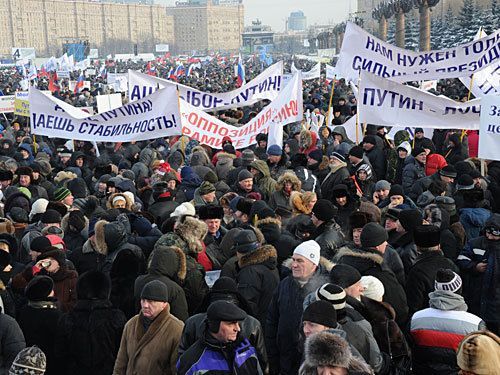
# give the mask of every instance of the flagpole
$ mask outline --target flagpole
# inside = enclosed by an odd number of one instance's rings
[[[332,82],[332,86],[329,101],[329,103],[327,115],[327,126],[328,128],[331,124],[330,123],[330,110],[332,106],[333,97],[334,93],[336,76],[335,74]]]

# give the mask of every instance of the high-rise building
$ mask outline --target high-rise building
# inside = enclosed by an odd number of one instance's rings
[[[239,0],[234,1],[222,0],[190,0],[183,3],[178,2],[175,7],[167,7],[167,14],[173,17],[176,38],[173,50],[178,53],[205,53],[210,51],[233,52],[238,52],[241,45],[241,34],[244,29],[244,7]]]
[[[307,18],[302,11],[298,10],[300,11],[291,12],[289,18],[288,16],[287,25],[287,29],[291,31],[302,31],[306,30],[307,26]]]

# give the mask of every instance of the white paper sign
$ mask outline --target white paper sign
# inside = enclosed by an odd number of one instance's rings
[[[321,65],[322,64],[318,63],[312,68],[307,72],[302,72],[302,79],[305,80],[317,79],[320,78],[320,74],[321,68],[320,70]],[[292,63],[291,70],[292,74],[298,72],[299,70],[295,67],[294,63]]]
[[[150,94],[159,88],[170,86],[179,89],[180,97],[194,107],[207,111],[246,106],[265,99],[272,100],[276,98],[283,86],[281,77],[283,72],[283,62],[278,62],[267,69],[252,80],[236,90],[224,93],[211,93],[199,91],[199,90],[164,79],[147,75],[136,71],[129,70],[129,95],[130,101],[134,101],[145,96]]]
[[[121,94],[119,93],[114,93],[116,94],[104,95],[100,95],[96,96],[97,105],[98,111],[98,113],[106,112],[120,107],[121,105],[122,107],[122,101]]]
[[[448,49],[441,50],[416,52],[402,49],[381,40],[368,33],[352,22],[348,22],[345,33],[339,58],[336,67],[342,78],[357,80],[359,70],[368,72],[399,82],[430,80],[438,79],[455,78],[473,74],[491,65],[496,64],[500,61],[500,47],[499,42],[500,30],[486,37]]]
[[[358,100],[358,110],[361,123],[368,123],[383,126],[403,126],[429,128],[454,129],[469,129],[474,130],[479,129],[479,117],[481,100],[477,99],[464,103],[457,102],[443,96],[435,96],[418,89],[384,79],[369,73],[363,72],[361,76],[360,89]]]
[[[33,134],[60,138],[104,142],[126,142],[152,139],[181,134],[181,121],[177,93],[173,86],[159,91],[136,102],[127,104],[119,108],[93,116],[54,97],[48,97],[38,90],[33,88],[29,92],[31,127]]]
[[[487,95],[482,98],[482,102],[480,132],[479,142],[478,157],[482,159],[493,160],[500,160],[500,96]]]

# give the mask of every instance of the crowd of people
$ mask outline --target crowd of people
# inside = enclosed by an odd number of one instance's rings
[[[1,120],[0,166],[0,374],[194,374],[268,374],[273,375],[394,374],[497,374],[500,367],[500,236],[500,161],[480,161],[477,157],[478,131],[438,130],[428,139],[423,129],[399,130],[391,140],[386,128],[370,124],[358,142],[349,138],[343,124],[356,113],[356,99],[343,79],[334,83],[332,117],[327,116],[332,83],[324,79],[304,81],[304,109],[325,115],[329,121],[316,132],[303,123],[287,124],[282,145],[268,145],[267,134],[258,134],[255,146],[237,150],[228,136],[217,149],[182,136],[128,143],[93,143],[32,136],[26,118],[6,116]],[[216,61],[204,65],[197,74],[181,81],[205,91],[222,92],[236,88],[232,65],[222,66]],[[97,76],[89,88],[76,95],[64,88],[53,94],[74,105],[94,106],[95,96],[103,91],[103,79]],[[246,122],[267,103],[263,102],[250,107],[219,111],[218,118],[237,126]],[[462,101],[468,91],[453,81],[439,83],[436,91]],[[16,90],[18,77],[14,71],[2,71],[0,88],[5,95]],[[250,60],[247,64],[247,77],[256,76],[264,67]],[[146,64],[123,63],[120,68],[143,68]]]

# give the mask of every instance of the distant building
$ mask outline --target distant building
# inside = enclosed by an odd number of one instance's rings
[[[175,7],[167,7],[167,15],[174,17],[175,39],[174,50],[178,53],[205,53],[209,51],[215,51],[238,52],[241,45],[241,37],[244,27],[244,7],[240,1],[218,0],[206,1],[208,0],[190,0],[186,2],[177,2]]]
[[[244,53],[251,53],[263,51],[267,53],[272,51],[274,33],[270,26],[262,25],[262,22],[260,20],[252,21],[252,25],[244,28],[244,32],[242,34],[242,45]]]
[[[291,12],[289,18],[288,16],[287,25],[287,30],[294,31],[303,31],[307,29],[307,18],[302,11],[294,11],[296,12]]]

